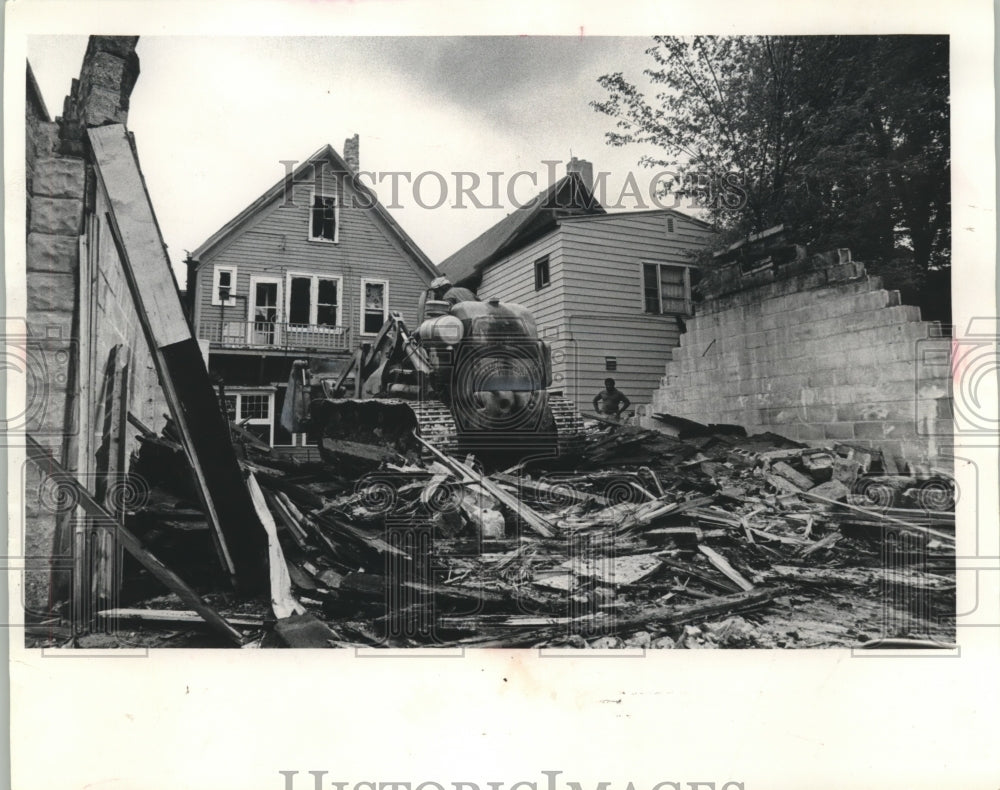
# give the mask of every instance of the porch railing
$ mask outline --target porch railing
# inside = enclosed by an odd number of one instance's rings
[[[350,329],[343,327],[333,327],[317,325],[230,320],[202,320],[198,327],[198,339],[207,340],[215,347],[237,349],[344,351],[351,350]]]

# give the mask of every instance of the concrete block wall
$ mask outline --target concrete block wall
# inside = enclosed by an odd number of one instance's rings
[[[641,424],[656,428],[652,413],[662,412],[706,423],[742,424],[749,432],[771,431],[808,444],[829,445],[839,440],[879,449],[898,462],[929,463],[948,466],[952,448],[950,368],[947,361],[950,342],[935,324],[921,321],[918,308],[900,304],[899,293],[883,289],[879,278],[866,276],[864,266],[844,255],[814,257],[811,267],[798,264],[794,272],[773,272],[769,281],[713,297],[698,307],[648,407],[642,409]]]

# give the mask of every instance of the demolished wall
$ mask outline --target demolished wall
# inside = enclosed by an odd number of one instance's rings
[[[128,413],[157,429],[167,408],[107,221],[106,199],[97,183],[86,141],[87,128],[126,120],[130,93],[138,76],[137,37],[93,36],[89,41],[79,80],[74,80],[61,117],[50,122],[30,73],[26,138],[28,172],[26,269],[28,346],[38,351],[29,360],[28,377],[37,381],[33,392],[29,381],[29,418],[24,428],[114,511],[142,494],[125,476],[128,458],[136,443],[128,440],[124,426]],[[25,469],[25,605],[28,616],[53,610],[85,576],[78,565],[89,552],[100,555],[109,542],[100,538],[98,547],[76,545],[86,538],[71,497],[28,464]],[[99,559],[98,587],[113,591],[113,557]]]
[[[883,289],[880,278],[867,276],[863,263],[851,261],[847,249],[745,274],[736,263],[706,277],[707,298],[697,308],[649,406],[642,409],[639,417],[645,427],[657,427],[656,413],[665,413],[706,423],[733,423],[753,432],[771,431],[808,444],[850,443],[878,449],[899,467],[908,462],[949,466],[952,450],[950,369],[947,362],[950,343],[937,324],[921,321],[919,308],[900,304],[899,292]]]

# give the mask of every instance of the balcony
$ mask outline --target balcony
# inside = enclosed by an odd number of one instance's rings
[[[198,327],[198,337],[202,340],[208,340],[213,348],[225,349],[280,352],[291,351],[316,351],[331,352],[351,350],[350,330],[343,327],[333,327],[317,325],[243,321],[201,320]]]

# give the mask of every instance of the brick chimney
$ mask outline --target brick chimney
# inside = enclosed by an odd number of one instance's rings
[[[586,160],[579,159],[574,156],[566,164],[566,171],[567,175],[571,173],[578,173],[589,191],[593,191],[593,167],[592,163]]]
[[[355,173],[359,172],[360,167],[359,156],[359,135],[355,134],[354,136],[346,139],[344,143],[343,153],[343,157],[350,169]]]

